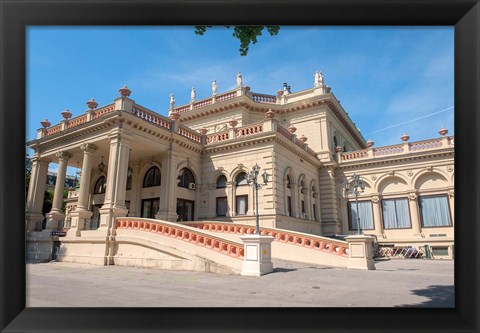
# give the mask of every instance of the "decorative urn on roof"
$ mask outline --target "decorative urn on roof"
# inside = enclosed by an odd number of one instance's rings
[[[119,89],[119,92],[122,97],[129,97],[131,93],[131,91],[125,84],[123,87]]]
[[[234,119],[233,118],[230,122],[229,120],[229,125],[234,128],[238,123],[238,121]]]
[[[291,125],[288,126],[288,131],[293,134],[294,133],[296,132],[297,128],[295,126]]]
[[[69,110],[68,108],[66,109],[62,112],[61,113],[61,114],[65,120],[69,120],[67,119],[71,118],[72,114]]]
[[[205,134],[209,131],[208,130],[207,128],[201,128],[199,131],[201,135],[207,135]]]
[[[410,137],[405,133],[403,133],[402,137],[401,135],[401,140],[405,142],[409,140]]]
[[[373,147],[373,146],[375,142],[373,140],[369,139],[366,144],[367,144],[368,149],[369,148]]]
[[[40,122],[43,128],[47,128],[50,127],[51,123],[47,120],[49,119],[44,119],[44,120]]]
[[[338,145],[335,149],[337,153],[342,152],[343,151],[343,147],[339,146]]]
[[[307,140],[307,136],[306,138],[303,134],[299,139],[302,143],[305,143]]]
[[[90,100],[86,102],[87,105],[89,109],[93,110],[94,109],[98,106],[98,103],[93,99],[95,98],[91,98]]]
[[[265,113],[265,117],[271,119],[273,119],[275,116],[275,112],[271,109],[270,109]]]
[[[442,127],[438,132],[440,135],[445,136],[448,132],[448,130],[442,126]]]
[[[278,96],[282,96],[283,94],[283,90],[278,90],[277,93]]]

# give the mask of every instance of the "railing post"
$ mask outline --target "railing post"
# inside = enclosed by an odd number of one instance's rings
[[[348,243],[349,247],[349,259],[347,268],[352,269],[371,270],[375,270],[375,266],[373,258],[373,245],[374,237],[365,235],[352,235],[345,238]]]
[[[273,264],[271,260],[271,244],[275,238],[271,236],[253,235],[245,235],[240,237],[244,244],[244,261],[242,267],[241,275],[252,276],[260,276],[269,273],[273,271]]]

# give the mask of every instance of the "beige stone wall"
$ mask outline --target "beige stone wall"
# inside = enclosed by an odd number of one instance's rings
[[[355,173],[360,176],[366,183],[366,191],[359,196],[359,200],[372,202],[374,229],[370,230],[364,230],[365,233],[373,234],[377,236],[379,242],[396,246],[404,246],[408,245],[421,246],[428,244],[435,246],[451,246],[454,242],[454,166],[453,153],[447,155],[434,157],[429,155],[407,160],[402,159],[394,160],[387,164],[380,163],[368,164],[359,162],[357,166],[342,167],[337,171],[338,176],[337,187],[340,188],[344,178],[349,178]],[[447,198],[452,226],[434,227],[422,227],[421,214],[419,203],[419,197],[426,196],[436,196],[438,195]],[[382,208],[382,201],[390,199],[407,199],[411,226],[404,229],[385,229]],[[355,203],[354,196],[350,195],[349,198],[341,197],[341,218],[344,223],[342,233],[347,234],[354,234],[356,230],[350,230],[348,220],[347,202]]]

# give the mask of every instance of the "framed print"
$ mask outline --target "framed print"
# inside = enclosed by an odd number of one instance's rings
[[[1,50],[0,176],[1,248],[1,288],[0,325],[2,332],[149,331],[169,332],[306,331],[338,332],[383,331],[401,331],[478,332],[478,271],[479,169],[479,153],[480,74],[480,4],[476,1],[354,1],[225,1],[127,1],[106,0],[91,2],[77,0],[55,1],[41,0],[32,2],[0,0],[1,26],[0,46]],[[305,27],[326,26],[355,28],[433,26],[454,28],[454,81],[456,190],[449,196],[431,191],[419,199],[417,194],[399,196],[394,183],[385,185],[387,195],[383,198],[376,198],[370,182],[363,185],[374,201],[355,206],[352,201],[346,203],[352,218],[368,217],[368,226],[351,220],[351,233],[364,226],[367,232],[383,225],[375,222],[375,216],[388,216],[386,232],[413,232],[420,222],[433,227],[450,227],[455,219],[455,308],[313,307],[235,307],[172,307],[152,308],[96,307],[74,308],[26,307],[26,230],[25,213],[28,199],[23,186],[26,142],[33,142],[26,130],[27,92],[32,93],[28,74],[29,28],[119,28],[178,27],[194,29],[197,25],[216,26],[256,26]],[[237,174],[225,176],[220,167],[211,176],[210,192],[216,195],[209,206],[195,197],[201,175],[191,166],[195,161],[186,158],[175,165],[181,170],[179,190],[180,196],[168,204],[177,210],[178,217],[165,211],[165,219],[170,218],[180,222],[201,217],[202,209],[211,209],[215,218],[243,217],[257,210],[249,185],[250,180],[238,160]],[[162,177],[170,172],[164,161],[146,160],[146,165],[141,174],[126,164],[123,188],[131,191],[138,183],[143,196],[139,200],[124,198],[123,216],[154,218],[166,205],[160,190],[168,184]],[[285,174],[284,216],[313,221],[321,219],[317,183]],[[88,229],[103,228],[102,207],[109,190],[105,167],[112,164],[107,155],[100,154],[95,161],[95,173],[92,177],[92,215],[89,219]],[[257,134],[259,127],[228,118],[223,125],[213,124],[208,130],[217,135],[209,140],[220,140],[245,124],[251,126],[239,135]],[[135,45],[127,44],[125,48],[112,50],[111,57],[129,51],[131,62],[118,65],[118,70],[142,71],[142,64],[135,61]],[[293,142],[304,150],[301,163],[308,159],[313,141],[298,133]],[[346,142],[339,136],[332,142],[339,156],[346,155],[356,143]],[[195,108],[197,89],[190,90],[190,76],[186,70],[184,82],[188,89],[185,106]],[[162,91],[165,107],[174,110],[175,100],[167,84]],[[90,52],[95,52],[95,46],[87,39],[74,39],[70,43],[77,43]],[[257,95],[257,99],[281,99],[291,88],[285,83],[278,96]],[[111,85],[108,79],[86,70],[93,87],[98,81]],[[195,142],[199,131],[198,143],[207,132],[206,128],[198,128],[196,132],[184,132]],[[143,147],[139,147],[121,147],[123,156],[138,153]],[[441,207],[442,223],[424,221],[438,213],[436,207]],[[424,209],[415,214],[411,202],[424,201]],[[58,85],[74,85],[67,71]],[[38,110],[51,108],[52,100],[36,106]],[[442,288],[439,294],[431,296],[440,299],[451,296]],[[242,86],[242,77],[235,73],[233,85]],[[123,98],[132,92],[125,86],[118,90]],[[217,81],[212,83],[212,98],[216,97]],[[449,199],[455,202],[455,211],[448,210]],[[312,75],[316,88],[323,79]],[[37,85],[39,95],[43,89],[59,89]],[[213,46],[221,54],[225,45]],[[294,132],[289,129],[283,134],[290,138]],[[276,57],[284,57],[287,51],[275,53]],[[72,178],[69,183],[73,189],[77,179]],[[147,84],[137,81],[138,85],[150,89]],[[71,118],[65,109],[65,120]],[[293,192],[298,180],[298,193]],[[37,61],[52,61],[46,57]],[[77,58],[79,68],[83,59]],[[268,184],[268,173],[263,179]],[[193,74],[209,73],[205,70]]]

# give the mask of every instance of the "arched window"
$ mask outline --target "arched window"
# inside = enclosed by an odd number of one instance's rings
[[[304,181],[302,179],[301,184],[301,193],[305,193],[305,189],[306,190]]]
[[[147,187],[160,186],[161,184],[161,176],[159,168],[155,166],[152,166],[146,173],[143,182],[143,188]]]
[[[334,146],[334,151],[338,145],[338,142],[336,136],[333,136]]]
[[[101,176],[97,181],[94,188],[94,194],[100,194],[105,193],[106,187],[106,180],[105,176]]]
[[[218,177],[216,184],[216,188],[225,188],[227,184],[227,179],[225,175],[222,175]]]
[[[128,168],[127,174],[126,189],[127,190],[131,190],[132,186],[132,179],[133,173],[131,168]]]
[[[189,169],[185,168],[183,168],[179,177],[178,178],[179,181],[178,186],[180,187],[192,189],[195,189],[194,185],[193,186],[189,184],[196,184],[195,183],[195,179],[192,173]]]
[[[243,172],[239,174],[238,174],[235,180],[236,182],[236,186],[248,185],[246,174],[247,173]]]
[[[291,188],[291,179],[289,175],[287,175],[287,188]]]

